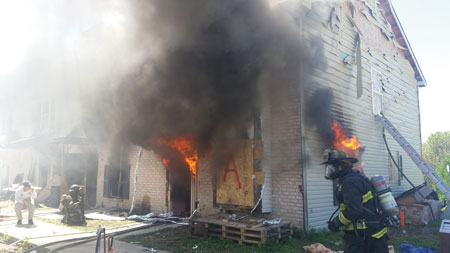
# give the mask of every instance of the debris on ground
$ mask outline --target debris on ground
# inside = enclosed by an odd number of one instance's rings
[[[153,223],[160,221],[161,222],[169,222],[177,224],[188,225],[190,224],[182,221],[187,221],[191,219],[195,214],[197,212],[197,208],[189,217],[175,217],[172,212],[166,213],[157,213],[153,212],[146,215],[132,215],[126,218],[129,220],[132,220],[148,222]]]
[[[281,223],[282,221],[282,219],[280,218],[276,218],[278,219],[269,220],[265,220],[263,221],[263,225],[277,225]]]
[[[399,208],[404,214],[406,224],[427,224],[432,221],[440,218],[441,213],[441,209],[443,206],[443,201],[439,200],[437,193],[433,190],[431,186],[425,183],[404,192],[396,198]]]
[[[127,219],[123,217],[118,217],[106,214],[105,214],[98,212],[93,212],[95,213],[90,213],[85,215],[85,216],[87,219],[98,220],[102,220],[119,221],[123,221]]]
[[[337,252],[332,250],[324,246],[323,244],[319,243],[315,243],[308,246],[304,246],[303,248],[307,251],[311,253],[339,253]],[[344,251],[340,251],[338,252],[342,252]]]

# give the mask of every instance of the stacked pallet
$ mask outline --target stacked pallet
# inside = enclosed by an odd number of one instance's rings
[[[246,243],[262,245],[270,238],[272,238],[278,242],[283,238],[292,238],[293,229],[291,224],[287,222],[282,222],[272,225],[263,225],[263,219],[256,219],[248,218],[240,220],[230,219],[225,219],[225,218],[209,216],[207,217],[194,219],[190,221],[190,231],[192,236],[201,236],[203,237],[210,236],[230,239],[236,241],[240,244]]]

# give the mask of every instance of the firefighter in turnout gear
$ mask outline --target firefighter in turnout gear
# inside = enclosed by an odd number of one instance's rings
[[[339,202],[339,213],[335,218],[328,221],[328,229],[334,232],[344,231],[344,235],[345,247],[344,252],[379,253],[388,252],[387,237],[387,229],[381,216],[378,211],[378,203],[372,185],[366,176],[353,170],[353,164],[357,162],[357,159],[346,156],[345,152],[338,150],[331,150],[328,154],[327,161],[321,164],[326,164],[326,173],[325,178],[329,180],[338,180],[336,191],[336,197]]]

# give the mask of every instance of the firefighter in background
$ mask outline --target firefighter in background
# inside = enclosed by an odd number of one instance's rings
[[[357,158],[351,158],[346,156],[345,152],[338,150],[331,150],[328,154],[327,161],[321,164],[326,164],[326,173],[325,178],[328,180],[338,180],[336,191],[336,196],[339,202],[339,207],[340,213],[335,218],[328,221],[328,229],[334,232],[344,231],[344,235],[345,247],[344,252],[374,252],[379,253],[388,252],[387,237],[387,230],[378,211],[376,197],[372,192],[373,187],[367,177],[353,170],[353,164],[357,162]]]
[[[64,194],[61,201],[62,207],[62,212],[64,216],[61,222],[68,225],[83,226],[87,225],[86,220],[84,213],[84,198],[82,192],[82,186],[74,184],[70,188],[68,195]]]

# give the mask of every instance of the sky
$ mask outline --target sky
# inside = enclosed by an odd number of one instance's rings
[[[450,101],[448,98],[450,94],[450,25],[450,1],[446,0],[432,0],[428,1],[420,0],[391,0],[401,24],[411,45],[412,49],[421,68],[427,82],[428,86],[420,89],[419,92],[421,119],[421,123],[422,141],[425,142],[430,135],[438,131],[450,131]]]

